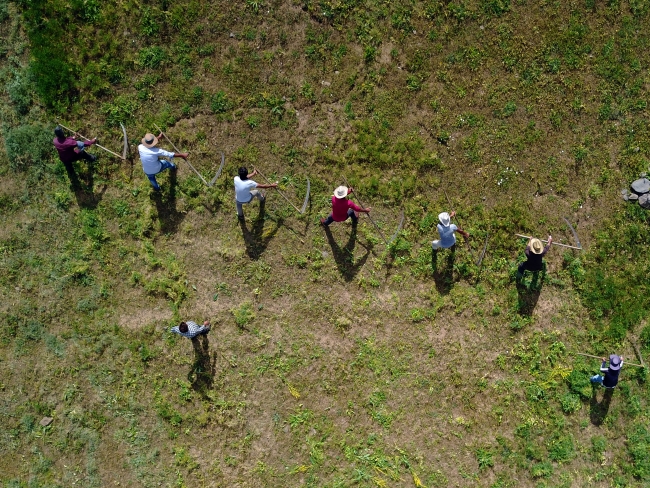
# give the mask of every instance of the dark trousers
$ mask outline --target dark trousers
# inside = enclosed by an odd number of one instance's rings
[[[358,222],[358,218],[355,213],[353,209],[348,209],[347,216],[348,217],[344,220],[347,220],[347,218],[351,218],[354,225]],[[332,214],[331,213],[323,223],[323,225],[328,226],[334,221]]]

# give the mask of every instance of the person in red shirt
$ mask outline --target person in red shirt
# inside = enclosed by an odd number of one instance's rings
[[[351,217],[353,224],[354,225],[358,222],[358,212],[369,213],[371,209],[370,207],[364,209],[352,201],[347,198],[347,195],[353,192],[353,188],[348,188],[345,186],[339,186],[334,192],[332,199],[332,213],[325,219],[321,219],[320,221],[323,226],[328,227],[333,221],[342,222]]]
[[[60,160],[67,166],[76,161],[83,159],[90,162],[93,162],[97,160],[97,156],[92,155],[85,152],[85,147],[95,144],[96,139],[89,140],[84,142],[78,141],[73,137],[66,137],[63,129],[59,126],[57,126],[54,131],[56,137],[53,139],[53,143],[59,154]]]

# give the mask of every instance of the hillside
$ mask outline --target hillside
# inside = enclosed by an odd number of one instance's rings
[[[621,199],[621,191],[650,168],[650,139],[647,102],[650,89],[650,3],[640,0],[599,2],[322,0],[102,2],[95,0],[0,0],[0,192],[1,366],[0,479],[5,487],[373,487],[641,487],[650,484],[650,397],[646,368],[624,365],[618,389],[608,393],[589,385],[600,361],[575,354],[623,355],[628,363],[647,362],[650,345],[648,272],[649,211]],[[208,187],[185,162],[157,177],[163,191],[155,194],[142,170],[136,145],[159,125],[165,133],[161,147],[190,152],[188,161],[209,183],[226,159],[221,176]],[[97,163],[78,162],[68,172],[51,145],[57,120],[121,155],[124,123],[130,152],[125,161],[96,147]],[[262,212],[257,202],[244,206],[246,221],[237,221],[232,180],[241,165],[259,169],[282,193],[270,189]],[[348,222],[323,229],[318,220],[329,215],[332,190],[347,180],[355,189],[354,198],[373,209],[355,228]],[[514,234],[531,235],[576,247],[575,230],[583,250],[553,246],[546,257],[547,273],[514,281],[527,242]],[[431,252],[439,212],[454,210],[471,239],[455,251]],[[193,342],[168,331],[182,320],[213,322],[208,338]],[[311,188],[305,214],[297,213],[306,195],[308,178]]]

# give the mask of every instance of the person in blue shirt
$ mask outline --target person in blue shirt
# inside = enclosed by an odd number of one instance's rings
[[[441,248],[452,248],[456,243],[455,231],[458,231],[466,240],[470,237],[468,233],[454,224],[451,224],[451,219],[457,214],[453,211],[450,213],[444,212],[439,215],[439,223],[437,227],[440,239],[432,241],[432,246],[433,250],[437,250]]]

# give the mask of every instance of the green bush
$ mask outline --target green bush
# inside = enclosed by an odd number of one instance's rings
[[[547,478],[553,475],[553,465],[549,462],[542,462],[531,466],[531,475],[535,478],[540,478],[542,477]]]
[[[579,395],[572,393],[566,393],[560,397],[560,402],[563,412],[568,414],[573,413],[581,409],[581,400]]]
[[[11,167],[16,170],[23,170],[31,166],[42,166],[51,161],[54,151],[52,142],[54,133],[42,126],[32,125],[23,125],[8,130],[5,135],[5,143],[7,155]]]
[[[567,379],[568,384],[571,391],[577,394],[582,398],[587,399],[591,397],[592,393],[592,388],[589,377],[588,373],[581,369],[573,369]]]
[[[558,437],[550,442],[548,449],[550,459],[557,462],[567,462],[575,456],[575,449],[572,435],[566,435]]]
[[[235,319],[235,321],[238,327],[243,328],[245,327],[255,319],[255,315],[253,311],[252,304],[248,301],[241,304],[239,308],[231,310],[232,313]]]
[[[139,51],[138,56],[140,65],[146,68],[156,69],[159,68],[162,63],[166,58],[166,53],[161,47],[157,46],[151,46],[153,47],[144,48]]]
[[[220,114],[225,112],[229,110],[232,105],[225,92],[219,91],[212,97],[211,102],[211,107],[212,111],[216,114]]]

